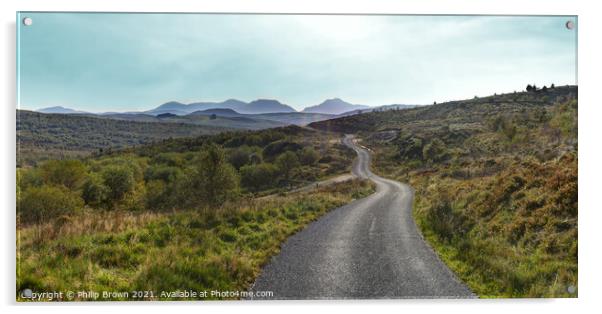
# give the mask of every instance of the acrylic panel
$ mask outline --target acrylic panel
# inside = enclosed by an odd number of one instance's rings
[[[391,15],[17,12],[17,301],[247,300],[453,298],[572,298],[578,296],[577,203],[578,100],[577,75],[577,16]]]

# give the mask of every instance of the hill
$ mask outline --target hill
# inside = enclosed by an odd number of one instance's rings
[[[17,169],[17,230],[18,246],[16,291],[58,291],[64,287],[80,291],[95,289],[106,291],[154,291],[154,296],[146,296],[143,300],[175,300],[179,298],[161,295],[159,291],[208,290],[219,288],[224,291],[248,291],[256,276],[288,237],[331,210],[368,195],[374,191],[373,185],[358,179],[313,187],[316,181],[348,171],[355,153],[338,142],[338,135],[293,126],[266,130],[226,132],[189,138],[167,139],[151,144],[108,152],[82,159],[50,160],[31,167]],[[231,299],[239,296],[209,296],[210,299]],[[293,189],[310,184],[311,188],[301,191]],[[75,296],[76,300],[83,300],[86,296]]]
[[[364,113],[310,124],[314,128],[345,133],[359,133],[364,144],[374,151],[374,170],[383,176],[409,183],[415,190],[414,216],[424,236],[447,264],[481,297],[575,297],[577,293],[570,293],[567,287],[577,287],[578,267],[577,245],[578,241],[577,136],[577,86],[563,86],[535,92],[520,92],[444,103],[411,109]]]
[[[294,109],[287,105],[281,103],[275,100],[259,99],[252,102],[248,103],[234,99],[229,99],[222,102],[200,102],[185,104],[173,101],[165,103],[151,110],[145,111],[144,114],[156,115],[162,113],[171,113],[179,115],[184,115],[200,111],[204,111],[212,109],[229,109],[242,114],[255,114],[281,112],[296,112]]]
[[[47,114],[29,111],[17,110],[16,115],[17,165],[22,166],[29,165],[50,158],[66,158],[87,155],[91,153],[150,143],[156,141],[168,138],[186,137],[218,133],[229,129],[218,126],[202,126],[187,124],[132,121],[121,121],[112,119],[68,114]],[[157,120],[155,117],[142,115],[140,119]]]
[[[39,109],[36,111],[43,113],[48,113],[67,114],[80,114],[85,113],[87,112],[72,109],[63,107],[61,106],[53,106],[55,107],[50,107]]]
[[[190,115],[206,115],[210,116],[215,114],[215,115],[223,117],[239,117],[243,115],[239,113],[234,110],[225,108],[216,108],[214,109],[209,109],[196,111],[189,114]]]
[[[361,105],[357,105],[348,103],[338,98],[334,98],[332,99],[328,99],[323,102],[319,104],[314,106],[307,107],[301,112],[310,113],[314,113],[331,114],[336,115],[351,111],[366,109],[370,106]]]

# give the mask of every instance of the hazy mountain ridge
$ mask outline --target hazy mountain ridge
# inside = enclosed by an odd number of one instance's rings
[[[75,114],[88,113],[86,112],[64,107],[62,106],[52,106],[54,107],[49,107],[36,110],[37,112],[46,113],[67,114]]]
[[[302,110],[302,112],[309,113],[339,114],[355,110],[360,110],[370,108],[370,107],[365,105],[353,104],[346,102],[339,98],[331,98],[333,99],[328,99],[317,105],[308,107]]]

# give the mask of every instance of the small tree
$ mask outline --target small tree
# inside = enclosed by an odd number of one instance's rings
[[[101,175],[103,179],[104,184],[108,189],[109,198],[113,201],[118,201],[122,199],[126,193],[130,192],[134,189],[135,181],[133,171],[126,166],[122,165],[113,165],[109,166],[103,170]]]
[[[297,168],[300,164],[296,154],[290,151],[287,151],[279,156],[276,160],[276,164],[279,169],[282,173],[284,177],[287,181],[290,180],[290,176],[293,169]]]
[[[530,92],[534,89],[533,88],[529,83],[526,88],[527,93],[528,92]]]
[[[237,195],[239,187],[239,178],[235,170],[226,160],[224,150],[213,144],[208,144],[194,163],[189,179],[189,186],[187,187],[190,193],[189,197],[199,203],[204,203],[211,206],[215,206]]]
[[[247,148],[249,147],[240,147],[240,148],[232,150],[229,155],[228,157],[228,161],[237,169],[239,169],[243,166],[249,163],[250,163],[250,159],[251,151]]]
[[[249,190],[253,191],[257,191],[263,189],[272,185],[276,182],[276,178],[278,174],[278,168],[272,164],[268,163],[263,163],[256,165],[248,165],[241,167],[240,171],[241,175],[241,184]]]
[[[82,190],[82,197],[86,204],[96,207],[107,201],[109,191],[108,187],[104,185],[102,178],[96,173],[91,173],[86,180],[83,185]]]
[[[316,164],[320,157],[318,152],[314,149],[310,147],[305,147],[299,154],[299,161],[304,165],[312,165]]]

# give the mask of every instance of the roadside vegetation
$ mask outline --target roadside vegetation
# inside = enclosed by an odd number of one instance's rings
[[[375,188],[367,181],[351,180],[303,193],[259,199],[252,198],[229,202],[213,207],[165,212],[116,210],[112,211],[100,211],[87,208],[75,215],[65,216],[53,221],[19,228],[17,263],[17,292],[27,288],[36,291],[153,291],[154,299],[170,299],[160,296],[161,291],[169,292],[190,290],[199,291],[246,291],[259,273],[261,266],[279,251],[280,245],[285,239],[328,211],[370,194]]]
[[[348,171],[355,154],[341,143],[338,135],[291,126],[259,131],[226,132],[216,135],[166,140],[153,144],[114,151],[106,151],[84,159],[47,160],[34,167],[17,168],[17,211],[18,215],[17,290],[28,289],[40,291],[63,290],[109,290],[113,291],[211,289],[246,290],[259,271],[261,265],[276,252],[284,239],[327,211],[373,192],[372,184],[355,180],[300,193],[290,192],[295,188]]]
[[[421,108],[371,113],[311,124],[318,128],[350,133],[354,125],[360,128],[364,144],[375,151],[373,166],[380,175],[408,183],[416,189],[414,216],[424,236],[450,268],[481,297],[577,297],[578,262],[577,113],[577,87],[568,86],[514,93],[440,104]]]

